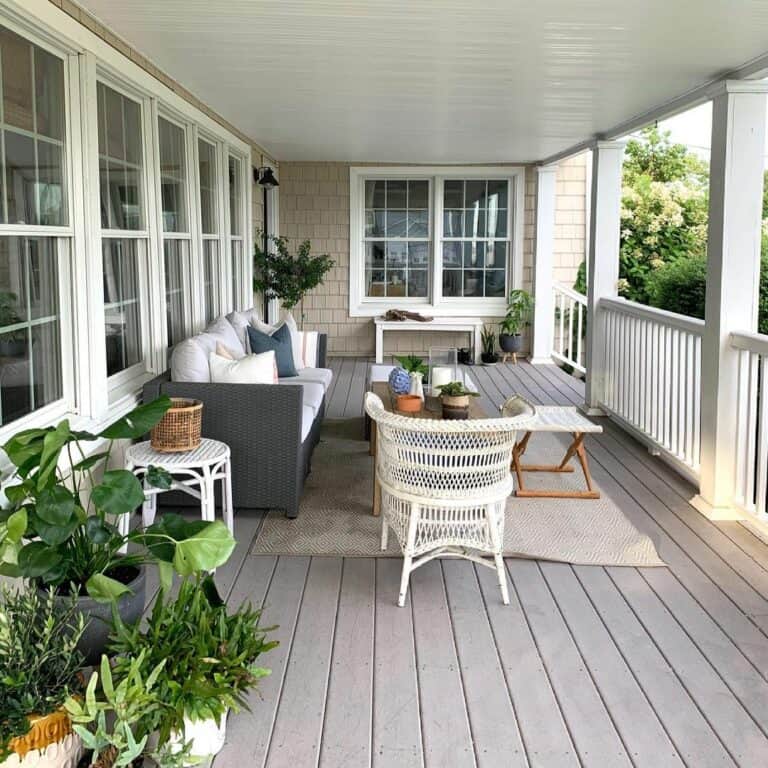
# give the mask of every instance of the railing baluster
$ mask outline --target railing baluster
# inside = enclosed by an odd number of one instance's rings
[[[759,518],[765,517],[766,511],[766,494],[768,490],[768,400],[765,396],[765,383],[768,372],[768,357],[760,357],[760,387],[762,391],[759,398],[759,414],[757,468],[756,503],[756,512]]]

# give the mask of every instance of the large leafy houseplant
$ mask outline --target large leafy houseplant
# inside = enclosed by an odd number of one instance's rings
[[[55,600],[53,589],[43,594],[32,588],[13,590],[6,586],[0,590],[0,764],[12,750],[10,742],[29,733],[32,725],[30,716],[45,717],[58,711],[69,696],[81,690],[80,669],[83,659],[77,649],[77,644],[85,628],[84,618],[77,610],[74,596],[65,605]]]
[[[107,469],[115,441],[139,439],[159,421],[171,404],[167,395],[133,410],[98,434],[73,430],[66,419],[53,427],[26,430],[15,435],[2,447],[16,469],[15,481],[4,489],[10,505],[0,512],[0,574],[21,577],[55,588],[60,595],[73,591],[102,602],[112,602],[128,591],[127,582],[141,564],[157,561],[162,583],[169,584],[173,571],[183,575],[216,568],[227,560],[234,546],[234,539],[222,522],[187,521],[177,515],[166,514],[150,527],[122,534],[112,520],[133,510],[143,502],[144,494],[140,481],[127,469]],[[171,486],[168,474],[154,467],[147,475],[148,482],[163,488]],[[103,441],[105,449],[86,455],[83,443]]]
[[[325,276],[335,264],[328,254],[312,255],[310,240],[300,242],[295,255],[290,254],[288,237],[269,235],[266,240],[273,245],[272,250],[268,246],[263,250],[256,244],[254,255],[254,290],[263,293],[266,299],[278,299],[284,309],[290,310],[299,304],[301,326],[303,328],[305,295],[323,282]]]
[[[524,327],[529,323],[531,314],[534,304],[534,299],[527,291],[520,289],[512,290],[509,296],[507,310],[505,315],[499,325],[503,335],[519,335]]]
[[[185,734],[185,740],[191,737],[184,729],[191,723],[208,720],[220,721],[230,710],[248,709],[245,694],[270,672],[259,664],[259,657],[278,644],[265,638],[273,628],[260,628],[260,612],[245,604],[232,614],[219,597],[212,577],[199,575],[182,581],[176,597],[172,600],[165,590],[161,591],[147,620],[130,626],[116,619],[110,650],[115,656],[113,673],[115,680],[122,680],[131,674],[137,658],[142,676],[149,676],[163,660],[166,664],[155,680],[155,693],[163,706],[141,715],[136,724],[136,732],[140,735],[157,731],[161,745],[177,734]]]

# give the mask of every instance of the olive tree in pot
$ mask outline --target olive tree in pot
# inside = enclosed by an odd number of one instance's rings
[[[254,290],[262,293],[267,300],[278,299],[284,309],[290,310],[299,305],[300,318],[299,327],[303,330],[304,314],[304,299],[307,293],[323,283],[325,276],[335,264],[328,254],[311,255],[311,244],[309,240],[305,240],[300,243],[294,256],[289,251],[289,242],[287,237],[270,235],[266,239],[274,245],[274,250],[263,250],[256,244],[254,255]],[[256,240],[263,240],[263,233],[258,232]]]
[[[79,737],[73,733],[70,719],[63,706],[69,696],[78,694],[82,689],[80,670],[83,658],[76,648],[85,628],[84,618],[77,610],[74,596],[64,604],[56,600],[53,589],[42,595],[33,586],[12,590],[5,586],[0,593],[0,768],[75,768],[82,753],[82,744]]]
[[[91,620],[78,645],[90,665],[98,660],[105,647],[113,607],[128,621],[139,617],[145,604],[145,564],[157,563],[162,583],[169,584],[174,570],[182,575],[215,568],[226,561],[234,548],[235,541],[223,522],[187,521],[177,515],[165,515],[150,527],[123,534],[114,523],[115,519],[136,509],[145,499],[141,484],[129,470],[108,468],[115,440],[135,440],[146,434],[162,417],[171,404],[167,395],[137,408],[96,435],[72,429],[66,420],[53,427],[27,430],[17,434],[2,447],[16,469],[15,482],[4,489],[10,506],[0,511],[0,574],[25,578],[41,588],[53,587],[59,600],[65,601],[71,593],[77,596],[78,610]],[[147,474],[148,483],[168,489],[171,479],[166,472],[154,467]],[[98,441],[106,447],[88,455],[83,444]]]
[[[510,293],[506,315],[500,323],[499,345],[503,352],[510,354],[520,353],[522,346],[521,330],[530,323],[530,317],[534,304],[534,299],[526,290],[516,289]]]

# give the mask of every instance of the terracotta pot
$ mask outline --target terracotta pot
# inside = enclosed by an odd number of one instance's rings
[[[72,731],[71,721],[67,713],[61,709],[44,716],[30,716],[31,726],[26,735],[12,740],[9,745],[12,753],[6,760],[0,763],[0,768],[76,768],[83,753],[83,746],[80,737]]]
[[[401,413],[417,413],[421,411],[423,403],[422,399],[418,395],[408,394],[402,394],[397,396],[396,405],[396,410]]]

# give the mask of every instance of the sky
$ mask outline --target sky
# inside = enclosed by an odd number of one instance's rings
[[[711,137],[712,106],[710,101],[699,106],[668,119],[659,121],[659,129],[671,132],[671,138],[673,142],[685,144],[692,151],[699,155],[704,159],[709,160]],[[768,129],[766,135],[766,146],[764,157],[768,161]]]

